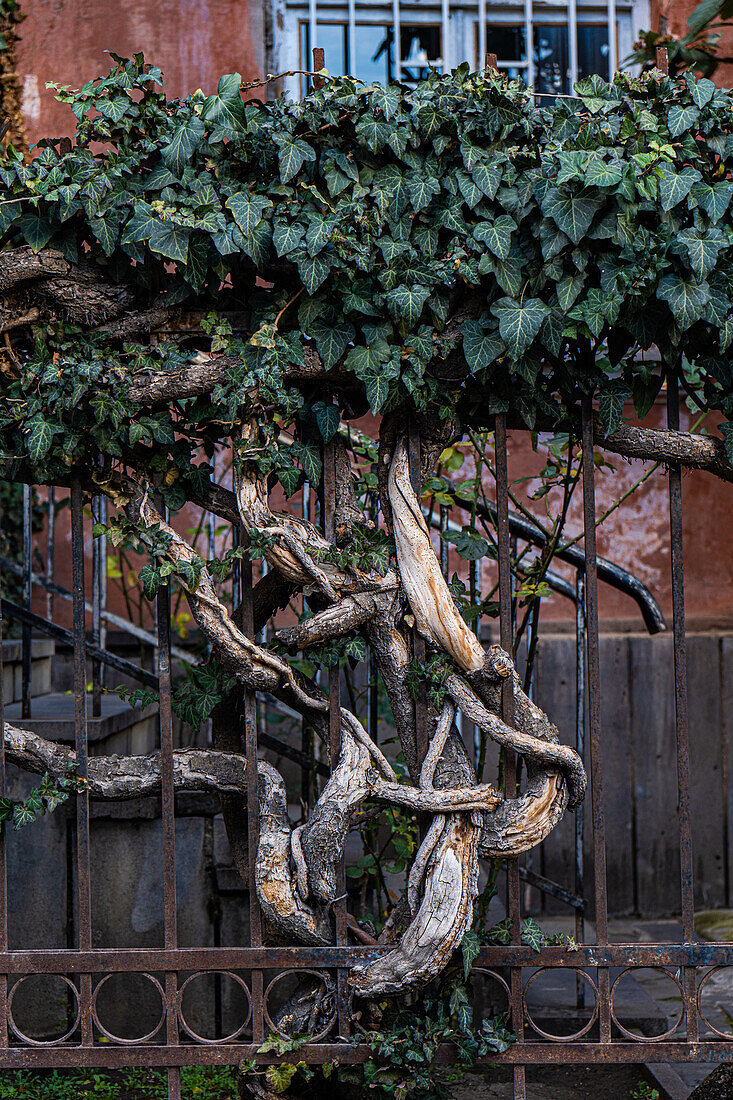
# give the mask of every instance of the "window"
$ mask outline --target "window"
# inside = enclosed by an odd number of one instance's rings
[[[310,69],[313,46],[324,48],[327,70],[336,75],[352,75],[366,82],[399,80],[411,84],[423,78],[431,68],[444,72],[464,61],[477,68],[486,53],[496,53],[500,68],[524,80],[540,94],[569,94],[575,80],[596,73],[607,77],[629,53],[640,29],[649,25],[649,0],[433,0],[272,0],[280,14],[272,71]],[[293,97],[302,95],[307,86],[307,79],[297,76],[288,79],[287,89]],[[527,40],[533,45],[527,57]]]

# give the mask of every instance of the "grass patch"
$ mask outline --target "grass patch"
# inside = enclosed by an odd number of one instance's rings
[[[91,1070],[55,1071],[48,1073],[33,1073],[26,1071],[0,1074],[0,1100],[81,1100],[88,1097],[103,1100],[167,1100],[167,1075],[165,1070],[136,1068],[117,1071]],[[237,1100],[235,1070],[229,1067],[181,1067],[181,1091],[185,1100]]]

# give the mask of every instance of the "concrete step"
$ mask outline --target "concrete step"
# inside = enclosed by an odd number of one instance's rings
[[[101,701],[101,714],[97,718],[92,716],[91,696],[87,700],[89,755],[127,754],[144,755],[159,748],[158,709],[155,704],[143,709],[132,707],[126,702],[113,695],[103,695]],[[5,707],[5,716],[7,721],[21,728],[29,730],[49,740],[73,745],[75,737],[74,696],[70,693],[49,693],[32,699],[31,718],[21,719],[21,703],[16,701]]]
[[[22,645],[20,639],[5,639],[2,644],[3,694],[6,705],[21,701],[22,696]],[[42,638],[34,638],[31,642],[31,695],[41,695],[51,692],[52,661],[56,646],[52,639]]]

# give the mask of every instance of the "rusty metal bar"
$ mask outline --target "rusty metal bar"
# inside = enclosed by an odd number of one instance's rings
[[[586,637],[585,582],[584,573],[579,569],[576,575],[575,595],[576,621],[576,721],[575,748],[581,760],[585,761],[585,721]],[[575,910],[575,939],[578,944],[585,941],[584,858],[584,816],[585,808],[582,803],[575,811],[574,832],[574,893],[583,900],[583,907]],[[576,983],[576,1003],[579,1008],[585,1004],[586,982],[578,976]]]
[[[301,771],[301,797],[308,808],[315,802],[317,795],[317,784],[313,766],[315,758],[313,732],[312,727],[305,717],[301,721],[301,752],[306,762]],[[304,483],[302,488],[301,507],[301,515],[306,521],[311,521],[311,489],[309,483]],[[306,597],[302,596],[302,611],[306,612],[307,604]]]
[[[246,690],[244,694],[245,742],[247,793],[248,855],[250,938],[252,949],[262,949],[262,918],[256,890],[256,857],[259,844],[259,805],[257,765],[258,749],[257,706],[254,692]],[[254,625],[252,585],[252,562],[248,553],[241,560],[240,576],[241,584],[242,629],[247,637],[254,638]],[[264,1038],[264,985],[262,969],[252,969],[251,984],[253,1042],[259,1046]],[[241,545],[248,546],[249,540],[245,530],[240,528],[239,537]]]
[[[6,825],[3,821],[0,825],[0,951],[7,952],[8,948],[7,893],[7,846]],[[2,614],[0,611],[0,731],[3,735],[0,741],[0,798],[6,798],[6,770],[4,736],[4,709],[5,702],[3,622]],[[7,974],[0,974],[0,1048],[8,1048],[7,1006],[8,990]],[[0,568],[0,595],[2,591],[3,580],[2,571]],[[0,511],[0,525],[4,519]]]
[[[71,486],[71,522],[74,668],[76,774],[80,780],[86,779],[87,771],[88,747],[86,669],[86,646],[83,505],[83,494],[80,481],[75,478]],[[78,947],[80,951],[90,951],[92,947],[91,918],[90,831],[89,793],[81,788],[76,795],[76,850]],[[93,1043],[91,974],[81,972],[80,979],[79,1017],[83,1047]]]
[[[169,951],[162,948],[129,948],[80,951],[64,949],[0,951],[0,972],[18,976],[27,973],[51,974],[110,973],[176,970],[198,970],[268,968],[334,968],[365,963],[394,949],[391,945],[364,946],[357,944],[339,947],[276,946],[179,948]],[[528,945],[511,945],[480,948],[474,966],[490,968],[509,966],[534,969],[539,967],[560,968],[615,967],[634,968],[690,966],[700,968],[733,966],[733,944],[701,942],[697,944],[580,944],[569,953],[567,946],[546,946],[537,951]]]
[[[15,1047],[0,1052],[0,1067],[8,1069],[143,1066],[156,1067],[198,1065],[231,1065],[233,1061],[254,1057],[259,1064],[267,1064],[272,1056],[258,1054],[257,1044],[233,1043],[211,1045],[191,1044],[172,1049],[161,1045],[115,1046],[111,1043],[88,1049],[61,1046],[41,1048]],[[693,1048],[682,1042],[645,1043],[615,1042],[611,1049],[604,1044],[579,1042],[568,1044],[544,1042],[514,1045],[501,1055],[491,1054],[476,1063],[518,1065],[607,1064],[610,1059],[617,1064],[639,1064],[642,1055],[645,1063],[675,1062],[698,1062],[713,1067],[733,1057],[733,1042],[702,1042]],[[324,1044],[319,1043],[303,1047],[295,1054],[278,1056],[278,1061],[305,1060],[314,1065],[335,1062],[342,1064],[360,1064],[371,1056],[370,1046],[334,1043]],[[438,1049],[436,1062],[449,1065],[455,1058],[455,1047],[447,1045]]]
[[[427,708],[427,692],[423,677],[420,677],[417,699],[415,703],[416,747],[418,766],[423,762],[428,749]],[[411,422],[409,431],[408,448],[409,471],[411,484],[419,503],[422,489],[421,474],[421,459],[420,436],[415,424]],[[424,663],[426,651],[424,638],[417,630],[413,630],[413,654],[416,661]]]
[[[102,536],[91,540],[91,639],[96,649],[101,649],[101,557],[100,542],[107,542],[106,536]],[[91,714],[97,719],[101,713],[101,663],[95,656],[91,661]],[[99,517],[101,496],[93,496],[91,500],[91,519],[94,524],[101,521]]]
[[[337,501],[336,486],[336,455],[334,445],[332,441],[323,447],[323,514],[324,532],[326,539],[335,544],[336,534],[336,521],[335,517]],[[331,770],[335,768],[339,757],[341,740],[340,693],[340,669],[338,665],[328,671],[330,760]],[[345,863],[342,857],[337,872],[337,900],[333,907],[336,926],[336,943],[340,946],[347,945],[346,888]],[[337,991],[339,1036],[346,1038],[350,1035],[350,1018],[347,973],[340,967],[337,972]]]
[[[24,483],[22,491],[22,546],[23,564],[22,587],[22,604],[27,613],[31,611],[32,523],[32,487]],[[23,718],[31,718],[32,678],[32,643],[31,626],[27,621],[23,621],[22,626],[21,645],[22,649],[21,658],[22,663],[21,676],[21,714]]]
[[[55,487],[49,485],[47,500],[47,537],[45,579],[49,586],[53,584],[55,564],[55,520],[56,516]],[[48,586],[46,600],[46,616],[49,620],[53,620],[54,606],[54,591]]]
[[[72,632],[54,624],[8,600],[2,598],[2,612],[5,616],[14,618],[65,644],[73,646],[74,637]],[[100,661],[153,688],[157,688],[158,682],[157,675],[117,655],[87,642],[86,649],[87,656],[93,656]]]
[[[312,53],[313,59],[313,71],[316,73],[325,68],[325,58],[323,49],[318,47],[313,47]],[[324,87],[326,83],[324,77],[313,75],[313,89],[317,91]]]
[[[163,855],[164,943],[167,951],[174,952],[177,946],[175,823],[175,794],[173,778],[173,730],[170,637],[170,591],[167,582],[158,589],[157,600],[158,665],[160,726],[161,804]],[[179,1040],[177,1010],[178,980],[176,970],[167,970],[165,974],[166,1018],[166,1041],[170,1048],[177,1047]],[[168,1100],[180,1100],[180,1073],[176,1067],[168,1069]]]
[[[495,433],[497,504],[497,535],[501,645],[508,654],[513,654],[512,583],[511,575],[506,418],[504,414],[497,414],[495,425]],[[517,859],[506,862],[508,905],[508,913],[512,927],[512,944],[521,944],[521,902],[519,868]],[[513,967],[510,974],[512,1025],[519,1045],[524,1045],[524,1021],[521,971]],[[505,798],[510,799],[516,797],[517,775],[517,759],[514,753],[506,752],[504,760]],[[511,679],[504,684],[502,692],[502,716],[507,725],[512,726],[514,721],[513,683]],[[514,1072],[514,1100],[525,1100],[526,1086],[524,1068],[518,1065]]]
[[[585,560],[588,708],[591,803],[593,834],[595,915],[597,942],[605,945],[608,941],[606,852],[603,792],[598,602],[598,581],[596,555],[595,472],[593,452],[592,396],[583,398],[582,411],[582,460]],[[603,1044],[611,1041],[610,975],[607,969],[600,968],[597,977],[600,1038]]]
[[[685,616],[682,500],[681,469],[679,464],[669,464],[670,547],[673,614],[675,715],[680,853],[681,901],[683,933],[686,943],[695,940],[694,917],[694,883],[690,801],[690,771],[687,684],[687,662]],[[698,1037],[698,1028],[694,970],[688,967],[683,971],[683,979],[688,1041],[695,1042]],[[667,375],[667,422],[670,429],[679,430],[679,396],[677,373],[671,368]]]

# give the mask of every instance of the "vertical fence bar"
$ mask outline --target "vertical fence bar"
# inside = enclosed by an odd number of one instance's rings
[[[368,690],[368,733],[374,744],[378,744],[379,736],[379,677],[378,663],[373,648],[369,645]],[[379,511],[378,494],[372,491],[369,495],[369,510],[371,520],[376,530],[379,524]]]
[[[55,558],[55,488],[51,485],[48,489],[47,545],[46,562],[46,580],[50,583],[54,581]],[[47,588],[46,601],[46,617],[53,622],[54,604],[54,596],[51,590]]]
[[[24,484],[22,491],[22,541],[23,561],[22,584],[22,603],[25,610],[31,611],[32,540],[32,505],[33,495],[31,486]],[[24,622],[21,629],[21,713],[23,718],[31,718],[32,638],[30,625]]]
[[[507,439],[505,414],[497,414],[495,424],[496,475],[497,493],[497,532],[501,645],[508,654],[513,654],[512,588],[510,552]],[[506,861],[509,918],[512,926],[512,943],[521,944],[521,912],[519,867],[517,859]],[[520,1044],[524,1042],[522,975],[521,968],[512,967],[510,977],[512,1026]],[[505,798],[510,799],[516,797],[517,763],[515,753],[505,752]],[[510,681],[504,685],[502,696],[502,715],[507,725],[512,726],[514,721],[513,685]],[[514,1100],[525,1100],[526,1092],[525,1068],[517,1065],[514,1069]]]
[[[316,794],[316,779],[313,766],[314,758],[314,745],[312,728],[307,719],[303,718],[301,724],[301,750],[309,762],[309,766],[303,767],[301,774],[301,796],[304,803],[309,807],[315,802]],[[311,486],[305,482],[302,489],[301,514],[304,520],[311,521]],[[305,595],[302,599],[302,609],[304,613],[307,608]]]
[[[415,708],[416,734],[416,748],[419,766],[424,759],[428,748],[427,725],[427,697],[425,685],[421,676]],[[422,488],[421,479],[421,466],[420,437],[415,425],[411,423],[409,432],[408,447],[409,468],[411,485],[420,505],[421,492]],[[423,637],[417,630],[413,630],[413,654],[416,661],[425,662],[425,641]]]
[[[100,647],[101,637],[101,587],[102,589],[100,543],[105,540],[105,536],[93,538],[92,545],[92,640],[95,647]],[[98,660],[92,658],[92,714],[95,718],[101,715],[101,683],[100,678],[101,666]],[[97,495],[92,500],[92,517],[93,523],[100,522],[100,505],[101,497]]]
[[[6,829],[6,822],[1,822],[0,827],[0,951],[8,951],[7,892]],[[3,627],[1,603],[3,580],[1,566],[0,568],[0,733],[2,737],[0,744],[0,798],[5,798],[6,792],[5,744],[4,731],[4,707],[5,701],[4,678]],[[7,974],[1,974],[0,979],[0,1047],[6,1048],[8,1044],[7,1003],[8,989]],[[4,518],[0,510],[0,526]]]
[[[74,671],[76,774],[78,779],[83,781],[87,776],[88,744],[86,674],[86,635],[84,557],[83,493],[80,481],[74,477],[71,487],[71,513]],[[76,794],[76,850],[78,946],[81,951],[89,951],[92,947],[91,918],[89,794],[83,787]],[[80,1018],[82,1045],[91,1046],[93,1042],[91,1003],[91,974],[81,974],[80,979]]]
[[[323,525],[325,538],[335,545],[336,531],[336,456],[335,447],[332,441],[323,448]],[[341,745],[340,684],[340,670],[338,666],[328,670],[330,757],[331,771],[336,767]],[[337,900],[333,906],[336,925],[336,942],[339,947],[347,945],[346,889],[345,865],[342,857],[337,872]],[[349,1002],[346,971],[340,967],[337,972],[337,995],[339,1036],[347,1038],[350,1030]]]
[[[158,591],[157,602],[158,661],[160,722],[161,812],[162,825],[163,855],[164,943],[166,951],[175,951],[177,946],[176,880],[175,827],[175,801],[173,767],[173,737],[170,635],[170,589],[165,583]],[[165,975],[165,988],[167,1008],[167,1020],[166,1040],[169,1047],[176,1047],[179,1040],[177,1010],[178,983],[176,971],[167,971]],[[180,1069],[171,1066],[168,1070],[168,1100],[180,1100]]]
[[[585,678],[586,639],[585,594],[585,579],[582,571],[578,570],[576,577],[576,715],[575,748],[581,760],[585,760]],[[574,836],[574,888],[576,896],[584,898],[584,805],[575,808]],[[585,935],[584,909],[574,909],[576,943],[583,943]],[[576,1003],[579,1008],[585,1004],[586,983],[579,975],[576,979]]]
[[[262,947],[262,920],[256,887],[256,859],[259,842],[258,743],[256,695],[254,691],[245,690],[244,699],[248,845],[250,941],[252,947]],[[241,560],[241,581],[242,631],[249,639],[254,637],[252,562],[248,553]],[[264,1019],[263,1010],[264,990],[263,971],[258,969],[251,972],[252,1021],[254,1043],[261,1044],[264,1038]],[[248,534],[241,528],[239,536],[242,545],[249,546]]]
[[[582,458],[585,564],[587,650],[588,709],[591,797],[593,833],[595,918],[598,944],[608,943],[606,856],[601,729],[597,556],[595,518],[595,494],[593,448],[593,418],[592,397],[583,398],[582,413]],[[598,969],[598,985],[600,1041],[608,1044],[611,1040],[610,991],[608,967]]]
[[[669,465],[669,502],[674,651],[675,715],[680,847],[681,897],[683,934],[686,944],[695,941],[693,855],[690,804],[690,776],[687,683],[687,664],[684,589],[684,576],[681,466],[677,463]],[[693,967],[683,967],[683,988],[685,1000],[688,1042],[697,1042],[698,1034],[695,988],[695,971]],[[667,424],[670,429],[679,430],[679,395],[677,374],[671,368],[667,375]]]

